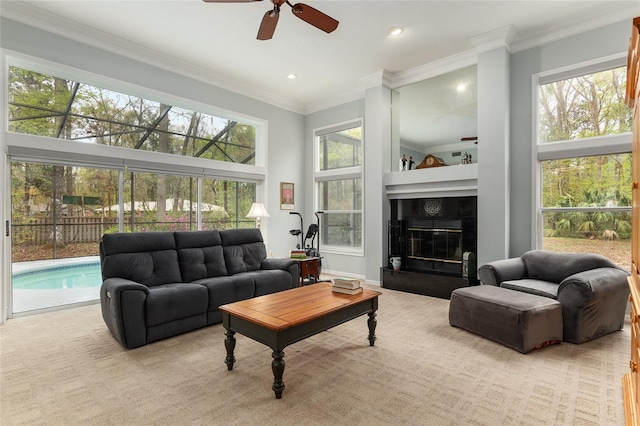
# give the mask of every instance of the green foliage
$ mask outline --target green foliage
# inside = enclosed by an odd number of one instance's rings
[[[543,143],[548,142],[579,139],[630,132],[632,111],[625,103],[626,67],[614,69],[554,82],[540,86],[539,95],[539,141]]]
[[[614,195],[603,193],[596,190],[585,189],[582,200],[578,202],[569,195],[556,207],[569,207],[590,208],[594,210],[578,210],[571,212],[564,212],[544,213],[544,220],[545,228],[544,233],[545,237],[601,238],[606,239],[621,239],[625,240],[631,238],[631,212],[615,212],[597,209],[603,207],[607,207],[609,201],[618,197],[622,203],[630,203],[627,199],[619,194]]]

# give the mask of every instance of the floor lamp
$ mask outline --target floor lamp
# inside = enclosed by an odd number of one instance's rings
[[[260,222],[261,217],[270,217],[270,216],[265,207],[263,203],[258,203],[254,202],[252,205],[250,210],[246,217],[249,218],[256,218],[256,226],[259,230],[261,227],[261,220]]]

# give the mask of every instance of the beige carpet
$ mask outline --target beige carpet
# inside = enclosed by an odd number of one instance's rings
[[[276,400],[272,391],[271,350],[237,334],[236,364],[232,372],[226,370],[223,327],[218,325],[132,350],[123,349],[110,335],[101,318],[99,305],[12,319],[0,327],[1,374],[0,425],[134,425],[151,424],[174,425],[331,425],[336,424],[363,425],[623,425],[624,421],[621,380],[628,366],[629,328],[582,345],[562,343],[525,355],[448,325],[448,301],[383,289],[378,314],[377,341],[375,347],[368,346],[366,315],[286,348],[283,399]]]

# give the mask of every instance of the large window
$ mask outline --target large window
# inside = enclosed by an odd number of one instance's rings
[[[624,268],[629,268],[630,255],[631,207],[631,112],[624,102],[626,75],[623,58],[618,58],[580,68],[539,76],[537,121],[538,193],[537,245],[545,250],[571,252],[591,252],[603,254]]]
[[[631,132],[632,110],[625,105],[624,100],[626,81],[626,66],[611,69],[559,80],[539,85],[539,120],[538,143],[545,143],[572,140],[580,140],[595,137]]]
[[[320,231],[323,250],[344,252],[361,253],[363,245],[362,181],[363,133],[362,122],[359,120],[328,128],[316,130],[316,170],[315,175],[317,199],[316,204],[318,210],[323,211]]]
[[[9,70],[9,131],[13,132],[79,141],[91,143],[245,164],[255,164],[256,128],[252,125],[187,109],[54,76],[11,66]]]

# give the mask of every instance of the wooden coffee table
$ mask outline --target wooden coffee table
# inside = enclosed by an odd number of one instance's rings
[[[362,293],[351,295],[331,292],[331,283],[319,283],[220,306],[223,316],[223,325],[225,329],[225,346],[227,354],[225,360],[228,370],[232,370],[235,362],[234,351],[236,343],[235,332],[239,333],[268,346],[272,349],[272,368],[274,379],[272,388],[277,399],[281,398],[284,388],[283,375],[285,366],[283,349],[287,346],[362,315],[368,314],[369,343],[372,347],[375,341],[376,313],[380,292],[364,289]]]

